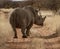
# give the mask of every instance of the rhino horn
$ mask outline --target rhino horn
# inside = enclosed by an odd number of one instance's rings
[[[43,23],[45,21],[46,17],[46,15],[43,19]]]

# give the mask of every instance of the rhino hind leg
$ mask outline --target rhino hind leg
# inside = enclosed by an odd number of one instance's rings
[[[22,33],[24,35],[21,37],[26,38],[27,38],[28,35],[29,37],[30,33],[30,29],[32,26],[33,25],[29,25],[26,29],[22,29]]]
[[[12,38],[18,38],[16,29],[15,24],[16,26],[15,21],[14,22],[12,18],[14,17],[11,17],[10,19],[10,23],[12,28],[14,32],[14,37]]]
[[[26,28],[22,28],[21,30],[22,34],[22,38],[27,38],[26,32]]]
[[[14,37],[14,38],[18,38],[17,35],[16,31]]]
[[[12,28],[14,32],[14,37],[12,38],[18,38],[16,29],[14,25],[13,24],[12,22],[11,24]]]
[[[12,38],[18,38],[16,28],[12,26],[13,28],[14,33],[14,37]]]

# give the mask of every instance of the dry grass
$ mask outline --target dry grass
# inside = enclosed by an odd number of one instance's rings
[[[9,23],[9,21],[10,20],[6,19],[5,15],[1,10],[0,15],[0,47],[1,45],[0,49],[4,49],[5,48],[6,49],[5,45],[7,41],[9,41],[12,36],[13,38],[13,31]]]

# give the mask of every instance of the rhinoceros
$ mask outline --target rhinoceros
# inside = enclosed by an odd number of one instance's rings
[[[13,29],[15,34],[14,33],[14,38],[17,38],[17,35],[16,28],[20,28],[23,35],[23,36],[21,37],[26,38],[30,35],[29,34],[30,29],[33,25],[34,24],[43,26],[43,23],[46,17],[46,15],[43,19],[42,16],[38,16],[38,10],[37,10],[34,8],[30,6],[27,6],[22,8],[17,8],[11,13],[10,18],[10,23]]]

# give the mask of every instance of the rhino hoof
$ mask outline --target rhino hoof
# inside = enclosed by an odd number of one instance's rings
[[[14,38],[18,38],[16,35]]]
[[[27,36],[22,36],[22,38],[27,38]]]
[[[30,36],[28,33],[27,36]]]

